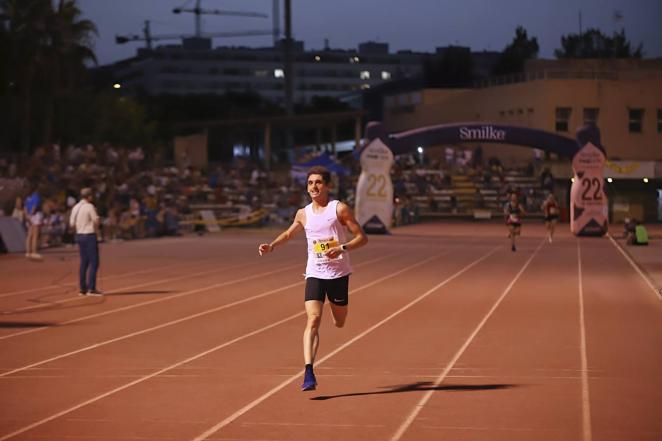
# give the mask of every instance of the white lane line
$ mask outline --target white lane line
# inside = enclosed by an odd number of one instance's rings
[[[259,265],[259,262],[245,263],[233,265],[225,267],[217,267],[193,273],[189,273],[179,276],[166,279],[156,280],[135,285],[121,287],[104,292],[107,294],[121,293],[122,291],[135,289],[153,285],[155,285],[172,282],[179,280],[201,276],[214,273],[219,273],[233,269],[240,268],[247,268]],[[19,308],[7,311],[2,311],[3,314],[8,314],[36,309],[44,309],[52,306],[85,299],[88,297],[76,295],[75,297],[71,297],[60,300],[56,300]]]
[[[479,323],[450,361],[446,367],[437,378],[432,389],[426,392],[390,439],[392,441],[397,441],[401,438],[431,397],[434,391],[445,379],[455,364],[463,354],[492,315],[537,254],[546,240],[542,240],[538,246],[520,270],[509,284],[504,290],[492,307]]]
[[[275,289],[263,292],[259,294],[226,304],[194,314],[137,331],[97,343],[81,348],[24,366],[0,373],[0,378],[58,360],[64,358],[124,340],[171,326],[177,324],[194,319],[226,309],[272,295],[299,285],[303,285],[306,281],[300,281],[295,283]],[[357,267],[372,264],[394,256],[396,252],[355,265]],[[203,291],[210,288],[201,288],[194,291]]]
[[[612,243],[616,248],[624,257],[637,272],[655,294],[657,296],[658,300],[662,300],[662,287],[656,288],[647,275],[646,276],[639,266],[622,248],[613,238],[610,234],[606,234]]]
[[[273,328],[294,319],[305,315],[305,311],[300,311],[276,322],[225,342],[214,347],[152,373],[87,400],[62,411],[45,418],[1,437],[0,441],[3,441],[23,433],[100,400],[169,371],[196,360],[228,346]],[[422,265],[449,252],[445,251],[436,255],[371,282],[351,291],[352,294],[366,289],[411,269]],[[288,379],[280,388],[300,377],[300,373]],[[350,344],[346,344],[321,360],[323,361]],[[499,246],[479,260],[481,260],[502,246]],[[358,339],[355,337],[350,343]]]
[[[74,289],[78,286],[76,282],[66,282],[61,285],[55,285],[51,284],[38,288],[32,288],[16,291],[0,293],[0,298],[2,298],[16,295],[33,292],[41,293],[45,291],[56,290],[54,289],[70,288]],[[100,277],[99,276],[98,281],[105,281],[113,279],[128,277],[134,275],[158,271],[162,271],[163,269],[175,267],[182,267],[181,263],[172,264],[157,268],[151,268],[127,273],[117,274]],[[194,267],[197,265],[195,264],[189,266]],[[190,267],[186,264],[186,268]],[[77,269],[74,273],[78,273]]]
[[[587,346],[586,341],[585,313],[584,306],[583,281],[583,277],[581,259],[580,242],[577,238],[578,279],[579,314],[580,326],[580,346],[581,368],[582,404],[582,441],[591,441],[592,437],[591,417],[588,375]]]
[[[320,365],[324,362],[383,325],[426,298],[443,286],[482,261],[498,250],[503,248],[502,244],[498,246],[433,287],[412,301],[345,343],[316,362],[316,366]],[[300,371],[266,393],[241,408],[200,435],[192,439],[192,441],[201,441],[206,439],[241,416],[248,412],[272,396],[297,379],[300,379],[304,371]]]
[[[245,281],[263,277],[296,267],[300,267],[300,263],[287,266],[278,269],[266,272],[254,274],[253,275],[216,284],[193,290],[186,291],[181,293],[169,296],[126,306],[98,313],[92,314],[63,322],[57,324],[56,327],[79,322],[86,320],[129,310],[144,306],[175,299],[193,294],[198,292],[221,287]],[[0,340],[2,340],[18,336],[51,329],[53,328],[48,326],[28,330],[6,335],[0,336]]]

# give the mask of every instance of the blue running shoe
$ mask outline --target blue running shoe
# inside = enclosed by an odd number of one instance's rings
[[[301,387],[302,391],[308,391],[315,390],[317,384],[315,376],[312,369],[306,369],[304,377],[304,380]]]

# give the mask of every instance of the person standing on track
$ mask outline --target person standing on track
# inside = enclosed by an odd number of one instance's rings
[[[505,221],[509,231],[509,237],[511,240],[511,249],[514,253],[516,250],[516,237],[521,234],[521,217],[525,214],[524,210],[519,202],[518,197],[516,193],[512,193],[509,200],[506,204],[504,208]]]
[[[313,369],[313,365],[319,345],[319,331],[325,298],[329,299],[334,325],[339,328],[344,326],[348,311],[348,296],[349,276],[352,272],[348,251],[356,249],[366,244],[368,240],[349,206],[336,200],[330,200],[329,192],[331,180],[330,172],[325,167],[315,166],[307,172],[307,191],[312,200],[310,204],[298,210],[291,226],[270,243],[260,243],[258,250],[260,255],[272,252],[274,248],[288,241],[298,232],[305,230],[307,240],[308,256],[305,274],[306,281],[304,306],[307,316],[307,322],[303,336],[303,350],[305,366],[304,380],[301,387],[303,391],[314,390],[317,384]],[[345,227],[355,236],[350,240],[346,241]]]
[[[86,187],[81,190],[81,200],[73,207],[69,222],[74,231],[80,254],[79,285],[80,289],[78,294],[98,296],[103,294],[96,289],[96,276],[99,265],[99,257],[98,238],[100,237],[99,228],[99,217],[93,204],[92,205],[93,194],[92,189]]]
[[[548,239],[549,243],[552,243],[555,227],[559,217],[559,213],[558,204],[555,198],[553,193],[551,191],[541,206],[542,212],[543,210],[545,224],[548,232]]]
[[[41,228],[43,221],[43,214],[41,210],[41,198],[38,185],[34,185],[33,190],[25,202],[25,215],[27,223],[26,248],[26,258],[33,259],[42,259],[42,256],[38,253]]]

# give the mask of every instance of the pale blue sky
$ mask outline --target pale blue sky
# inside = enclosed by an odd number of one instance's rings
[[[541,58],[553,58],[554,49],[560,47],[560,37],[565,34],[579,32],[578,13],[582,12],[583,28],[596,27],[609,34],[624,27],[629,39],[636,44],[643,42],[645,57],[662,57],[662,0],[292,0],[294,37],[305,41],[307,49],[322,48],[327,37],[332,48],[355,49],[358,43],[369,40],[389,43],[391,50],[409,49],[421,51],[434,51],[435,47],[452,44],[468,46],[475,50],[500,50],[510,42],[518,25],[524,26],[530,35],[538,38]],[[172,14],[173,7],[195,4],[193,0],[77,0],[85,17],[93,20],[99,28],[96,50],[100,64],[107,64],[133,55],[142,42],[117,45],[114,40],[115,34],[141,34],[144,19],[152,20],[152,34],[193,34],[193,14]],[[204,16],[204,30],[211,32],[250,30],[271,30],[272,18],[241,18],[221,16]],[[203,0],[203,8],[212,9],[258,11],[271,15],[272,0]],[[272,40],[271,36],[215,40],[213,45],[269,46]],[[619,11],[623,18],[618,22],[614,20],[614,11]],[[281,15],[284,8],[281,1]]]

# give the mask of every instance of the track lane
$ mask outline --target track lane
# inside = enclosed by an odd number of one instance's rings
[[[230,335],[240,334],[244,329],[253,329],[257,326],[255,317],[265,323],[271,323],[274,312],[282,314],[281,310],[297,311],[296,316],[301,316],[300,290],[296,290],[295,296],[289,295],[290,300],[278,303],[274,306],[259,309],[257,315],[239,311],[229,315],[220,324],[217,318],[209,317],[205,319],[205,323],[187,323],[187,329],[169,329],[170,337],[157,333],[148,337],[132,339],[129,343],[130,348],[123,350],[119,348],[101,348],[90,353],[62,361],[62,371],[68,371],[78,375],[85,373],[85,369],[76,370],[74,366],[116,366],[115,372],[110,372],[109,378],[103,378],[103,374],[108,374],[110,370],[101,368],[99,375],[87,368],[87,376],[82,376],[82,380],[87,377],[89,381],[80,381],[84,386],[74,392],[79,394],[78,399],[85,395],[89,395],[89,389],[98,390],[101,386],[106,391],[111,385],[126,384],[126,379],[117,374],[140,376],[146,371],[153,371],[157,366],[165,364],[167,360],[159,357],[158,353],[165,351],[171,353],[170,358],[174,357],[181,359],[184,352],[190,353],[209,347],[209,338],[219,339],[226,338],[223,334]],[[40,396],[35,398],[34,402],[25,406],[26,412],[50,401],[50,408],[53,400],[59,401],[61,397]],[[65,374],[64,378],[27,379],[33,382],[42,382],[41,390],[47,384],[59,383],[64,384],[71,381],[71,376]],[[1,395],[8,397],[20,392],[22,386],[18,383],[14,383],[15,389],[7,388]],[[191,335],[202,329],[207,332],[191,344]],[[155,341],[169,341],[168,346],[150,349]],[[245,317],[251,317],[250,321],[246,323]],[[14,413],[20,414],[16,408]],[[14,380],[21,382],[20,378]],[[96,382],[105,383],[100,385]]]
[[[659,410],[662,404],[662,305],[656,297],[652,295],[648,285],[607,239],[581,238],[581,243],[585,302],[588,363],[592,373],[589,377],[593,436],[595,440],[616,440],[649,441],[662,439],[662,421]]]

